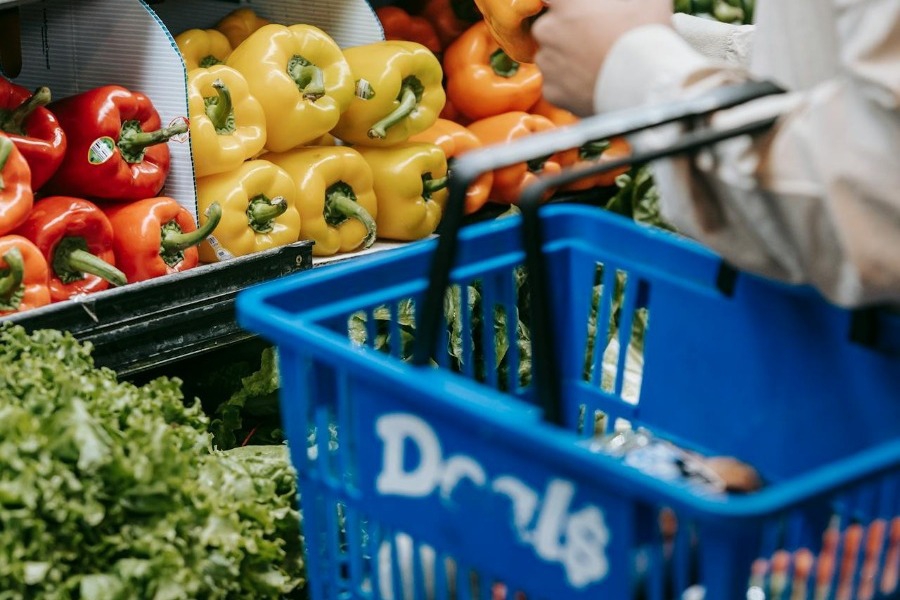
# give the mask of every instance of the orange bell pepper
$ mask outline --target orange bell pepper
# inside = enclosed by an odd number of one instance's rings
[[[472,24],[481,19],[481,15],[473,0],[426,0],[420,15],[430,22],[436,31],[443,49],[447,47]]]
[[[51,300],[49,288],[49,270],[48,263],[39,249],[29,239],[16,235],[0,236],[0,317],[50,304]]]
[[[409,142],[426,142],[438,146],[444,153],[448,161],[450,173],[452,173],[453,159],[471,150],[478,148],[483,145],[477,136],[464,126],[458,123],[444,119],[439,119],[430,128],[421,133],[411,137]],[[488,200],[493,184],[493,172],[488,172],[481,175],[467,190],[465,201],[465,214],[472,214],[481,208]]]
[[[514,111],[490,117],[473,122],[468,127],[481,141],[486,146],[505,143],[536,133],[556,128],[553,122],[544,117],[520,111]],[[490,196],[491,200],[502,203],[513,204],[517,202],[522,191],[537,180],[539,176],[559,174],[561,167],[555,156],[548,156],[502,168],[494,171],[494,182]]]
[[[564,151],[557,154],[557,160],[563,168],[575,168],[587,166],[596,162],[614,160],[626,157],[631,154],[631,147],[624,138],[619,137],[608,140],[594,141],[577,148]],[[629,171],[629,167],[625,166],[608,172],[586,177],[560,188],[565,191],[581,191],[596,187],[605,187],[615,185],[616,177]],[[574,113],[558,107],[541,98],[528,112],[546,117],[559,127],[575,124],[580,120]]]
[[[537,44],[531,33],[531,26],[534,20],[545,10],[547,2],[540,0],[475,0],[475,4],[483,15],[488,28],[499,45],[510,57],[519,62],[532,63],[537,49]]]
[[[227,38],[232,48],[235,49],[247,38],[257,30],[270,23],[268,19],[262,17],[256,14],[252,8],[248,7],[245,7],[236,9],[224,17],[217,23],[215,28],[224,34]]]
[[[446,81],[446,94],[457,110],[474,120],[513,111],[526,111],[540,99],[543,80],[542,74],[536,65],[516,62],[503,51],[489,32],[486,23],[482,21],[472,26],[446,49],[443,64]]]
[[[442,46],[434,27],[428,20],[422,17],[412,15],[400,7],[387,5],[377,8],[375,12],[383,28],[386,40],[398,40],[418,42],[436,54],[441,52]]]

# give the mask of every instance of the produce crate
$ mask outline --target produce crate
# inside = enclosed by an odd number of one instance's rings
[[[708,599],[885,597],[895,590],[900,502],[900,317],[885,310],[849,311],[830,304],[809,288],[788,286],[734,270],[699,244],[589,207],[552,204],[541,209],[540,232],[528,215],[479,224],[389,254],[318,269],[242,292],[237,299],[238,322],[277,344],[280,357],[283,417],[299,479],[312,598],[508,598],[547,599],[704,598]],[[592,451],[596,416],[605,416],[604,431],[626,422],[700,454],[733,456],[757,468],[765,487],[751,494],[706,493],[680,479],[657,479],[609,454]],[[459,160],[451,200],[459,208],[468,177],[479,170],[620,133],[687,118],[741,100],[726,94],[709,101],[589,119],[577,127],[538,136],[507,148],[482,151]],[[836,557],[851,545],[847,532],[864,525],[869,556],[844,560],[850,570],[824,570],[825,557],[812,563],[813,581],[797,582],[799,558],[777,573],[759,560],[807,549],[816,557],[824,535]],[[603,377],[605,348],[638,349],[633,322],[646,317],[638,378],[625,350],[613,361],[611,378]],[[550,320],[531,345],[518,346],[515,316],[527,308],[535,326],[544,312]],[[455,326],[441,304],[460,306],[461,350],[454,361],[446,351]],[[532,382],[520,379],[517,368],[530,352],[535,358]],[[728,136],[714,132],[685,141],[684,150]],[[516,281],[528,262],[528,305],[523,303]],[[440,267],[450,247],[453,265],[445,292]],[[473,311],[461,289],[480,293],[480,309]],[[534,239],[539,240],[544,273],[532,263]],[[409,337],[419,344],[409,359]]]

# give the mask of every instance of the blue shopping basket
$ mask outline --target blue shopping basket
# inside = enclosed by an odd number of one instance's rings
[[[679,122],[774,91],[744,86],[665,108],[596,118],[501,149],[471,153],[457,163],[442,235],[388,253],[308,271],[250,289],[237,296],[238,322],[277,344],[280,363],[283,421],[299,477],[310,593],[314,599],[660,599],[704,596],[708,599],[886,597],[896,589],[900,538],[900,318],[886,310],[850,311],[834,306],[806,287],[788,286],[731,269],[717,256],[692,241],[586,206],[550,203],[535,220],[533,196],[520,216],[458,229],[465,183],[478,171],[661,123]],[[709,455],[731,455],[757,468],[767,485],[751,495],[703,493],[681,481],[657,479],[607,454],[592,452],[587,441],[617,423],[646,428],[681,447]],[[673,152],[765,128],[770,122],[731,132],[700,131],[683,137]],[[535,326],[531,344],[518,327],[523,317]],[[637,351],[642,361],[637,383],[630,359]],[[533,380],[518,368],[530,358],[534,361]],[[800,565],[800,549],[810,549],[812,564]],[[619,350],[610,367],[606,349],[615,344]],[[778,556],[788,562],[779,572],[771,568]],[[635,322],[647,323],[639,341]],[[800,579],[801,566],[815,576]]]

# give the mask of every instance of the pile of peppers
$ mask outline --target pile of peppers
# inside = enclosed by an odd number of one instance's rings
[[[150,99],[142,93],[111,84],[53,101],[49,89],[43,86],[33,92],[0,77],[0,316],[22,311],[186,269],[199,265],[198,243],[219,223],[219,207],[210,209],[206,227],[198,229],[193,215],[174,199],[160,195],[171,167],[166,141],[189,130],[186,120],[164,126]]]

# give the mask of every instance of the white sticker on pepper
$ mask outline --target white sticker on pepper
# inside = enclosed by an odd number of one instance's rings
[[[96,139],[89,148],[88,157],[89,164],[99,165],[108,161],[114,154],[116,145],[114,140],[110,137],[107,136]]]

